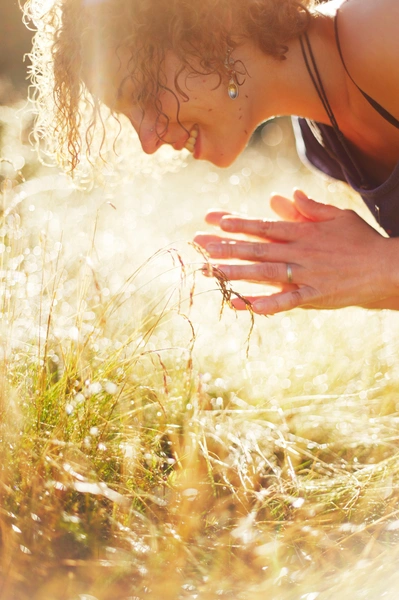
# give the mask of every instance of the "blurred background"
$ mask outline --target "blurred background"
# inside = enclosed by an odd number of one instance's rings
[[[27,68],[29,61],[24,59],[24,55],[30,51],[31,44],[32,32],[28,31],[22,22],[22,15],[18,0],[2,0],[0,4],[0,78],[16,89],[14,93],[25,94],[27,86]]]
[[[32,112],[26,101],[31,33],[24,27],[18,0],[0,1],[0,600],[215,600],[317,600],[397,600],[399,584],[399,372],[397,368],[399,314],[350,308],[339,311],[295,311],[265,319],[221,309],[222,294],[215,281],[201,276],[204,259],[189,243],[210,207],[273,218],[268,199],[273,190],[288,196],[297,185],[318,200],[357,209],[363,217],[371,218],[345,186],[310,172],[298,159],[289,118],[263,123],[243,154],[226,170],[165,147],[151,157],[144,155],[129,122],[119,150],[94,186],[80,186],[60,170],[43,166],[30,142]],[[240,294],[249,291],[248,284],[236,284]]]

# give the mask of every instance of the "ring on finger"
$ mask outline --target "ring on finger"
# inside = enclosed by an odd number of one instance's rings
[[[287,262],[286,268],[287,280],[290,285],[293,281],[293,277],[291,265],[288,263]]]

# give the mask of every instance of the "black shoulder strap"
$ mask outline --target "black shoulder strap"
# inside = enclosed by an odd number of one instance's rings
[[[351,75],[347,68],[344,60],[340,43],[339,39],[338,28],[338,11],[337,11],[334,22],[335,30],[335,34],[337,46],[341,60],[347,74],[354,84],[373,108],[386,120],[395,127],[399,129],[399,121],[384,108],[372,98],[361,89],[354,80]]]
[[[315,58],[309,38],[306,32],[299,38],[300,41],[302,53],[307,70],[317,93],[322,104],[331,123],[333,129],[344,150],[357,173],[362,186],[365,185],[362,169],[360,169],[355,158],[352,153],[345,138],[340,130],[333,111],[328,99]]]

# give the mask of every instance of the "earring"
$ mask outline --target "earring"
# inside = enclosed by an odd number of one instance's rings
[[[228,71],[230,78],[227,89],[229,97],[234,100],[238,97],[239,93],[239,88],[237,82],[237,78],[236,73],[234,67],[235,61],[231,56],[232,48],[228,47],[225,62],[225,66]]]

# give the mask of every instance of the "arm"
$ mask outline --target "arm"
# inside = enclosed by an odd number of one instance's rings
[[[317,203],[306,197],[301,191],[295,191],[293,205],[289,200],[279,197],[279,215],[292,221],[271,222],[262,220],[242,218],[224,213],[211,213],[207,221],[219,225],[224,232],[255,237],[257,241],[214,236],[197,236],[196,241],[206,249],[212,258],[237,260],[234,264],[222,264],[217,266],[228,279],[254,281],[283,288],[279,292],[267,296],[247,297],[255,312],[262,314],[273,314],[297,307],[329,309],[358,305],[363,307],[399,309],[399,240],[385,238],[362,220],[355,212]],[[246,305],[241,299],[235,299],[232,304],[238,309],[245,309]],[[290,285],[287,281],[287,263],[291,267],[293,279]],[[252,261],[244,265],[240,260]]]
[[[389,298],[376,302],[373,302],[362,306],[365,308],[372,309],[380,309],[399,310],[399,296],[395,297]]]

